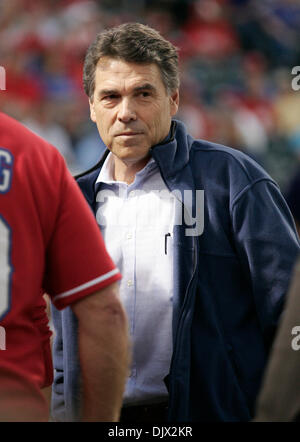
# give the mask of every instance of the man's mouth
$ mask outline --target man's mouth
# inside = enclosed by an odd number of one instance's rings
[[[118,136],[123,136],[127,137],[139,135],[142,135],[142,132],[136,132],[133,131],[129,132],[122,132],[115,135]]]

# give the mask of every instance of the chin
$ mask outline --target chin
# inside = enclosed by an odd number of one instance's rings
[[[112,150],[112,154],[113,153],[121,159],[135,160],[138,161],[142,160],[148,157],[150,148],[148,148],[137,146],[118,146],[117,148],[113,149]]]

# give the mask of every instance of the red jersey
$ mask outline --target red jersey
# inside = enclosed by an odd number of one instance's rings
[[[11,415],[44,420],[47,420],[46,403],[40,391],[45,376],[44,349],[38,322],[33,320],[42,301],[43,292],[47,292],[58,309],[62,309],[77,300],[120,279],[121,275],[106,251],[102,237],[93,215],[78,186],[66,168],[64,160],[56,149],[12,119],[0,112],[0,420]]]

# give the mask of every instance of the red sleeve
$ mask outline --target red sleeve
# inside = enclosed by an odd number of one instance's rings
[[[61,309],[75,301],[120,279],[121,275],[108,254],[99,228],[92,212],[73,177],[65,169],[61,187],[61,200],[55,227],[47,251],[45,286],[46,291],[51,297],[56,307]]]
[[[53,382],[53,367],[51,345],[50,340],[52,333],[49,324],[49,316],[50,312],[48,302],[42,295],[42,291],[38,304],[33,307],[31,316],[34,323],[40,334],[41,353],[44,361],[44,365],[43,376],[40,376],[40,388],[44,388],[50,386]]]

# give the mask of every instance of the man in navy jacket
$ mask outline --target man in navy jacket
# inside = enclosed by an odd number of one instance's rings
[[[164,399],[168,399],[168,421],[247,421],[251,419],[263,372],[283,305],[294,263],[299,250],[299,241],[290,212],[276,184],[262,168],[243,153],[223,146],[191,138],[182,123],[173,119],[178,107],[178,79],[177,56],[175,48],[151,28],[138,24],[126,24],[100,34],[86,56],[84,79],[86,91],[90,99],[91,119],[96,122],[102,139],[108,148],[97,166],[78,177],[78,183],[85,197],[98,219],[99,211],[99,192],[111,184],[131,188],[139,183],[138,189],[147,189],[145,196],[151,198],[151,190],[145,185],[153,180],[175,197],[172,236],[172,254],[171,271],[173,276],[171,302],[167,308],[171,308],[170,333],[171,356],[167,362],[167,376],[161,376],[167,387]],[[52,412],[55,420],[76,420],[79,404],[76,399],[80,381],[77,359],[76,321],[71,311],[54,312],[53,317],[57,332],[54,344],[54,366],[56,370],[53,391]],[[138,385],[140,373],[151,373],[157,361],[152,360],[150,351],[154,351],[160,335],[162,340],[167,332],[154,314],[152,323],[154,347],[148,352],[150,366],[145,367],[144,360],[140,357],[142,349],[133,343],[133,361],[139,361],[142,368],[138,371],[135,386],[141,385],[140,390],[128,387],[125,406],[135,412],[123,421],[144,420],[146,411],[152,410],[154,420],[160,405],[155,405],[163,396],[150,395],[151,383],[148,376]],[[160,295],[160,283],[168,277],[162,272],[152,292],[154,304],[156,294]],[[123,286],[124,298],[127,303],[126,290],[132,290],[132,281],[128,281],[128,287]],[[121,273],[127,272],[126,261],[119,260]],[[147,312],[136,309],[142,317],[147,318]],[[155,271],[154,263],[148,267],[149,274]],[[137,301],[141,297],[138,289],[134,294]],[[106,181],[102,178],[105,170]]]

